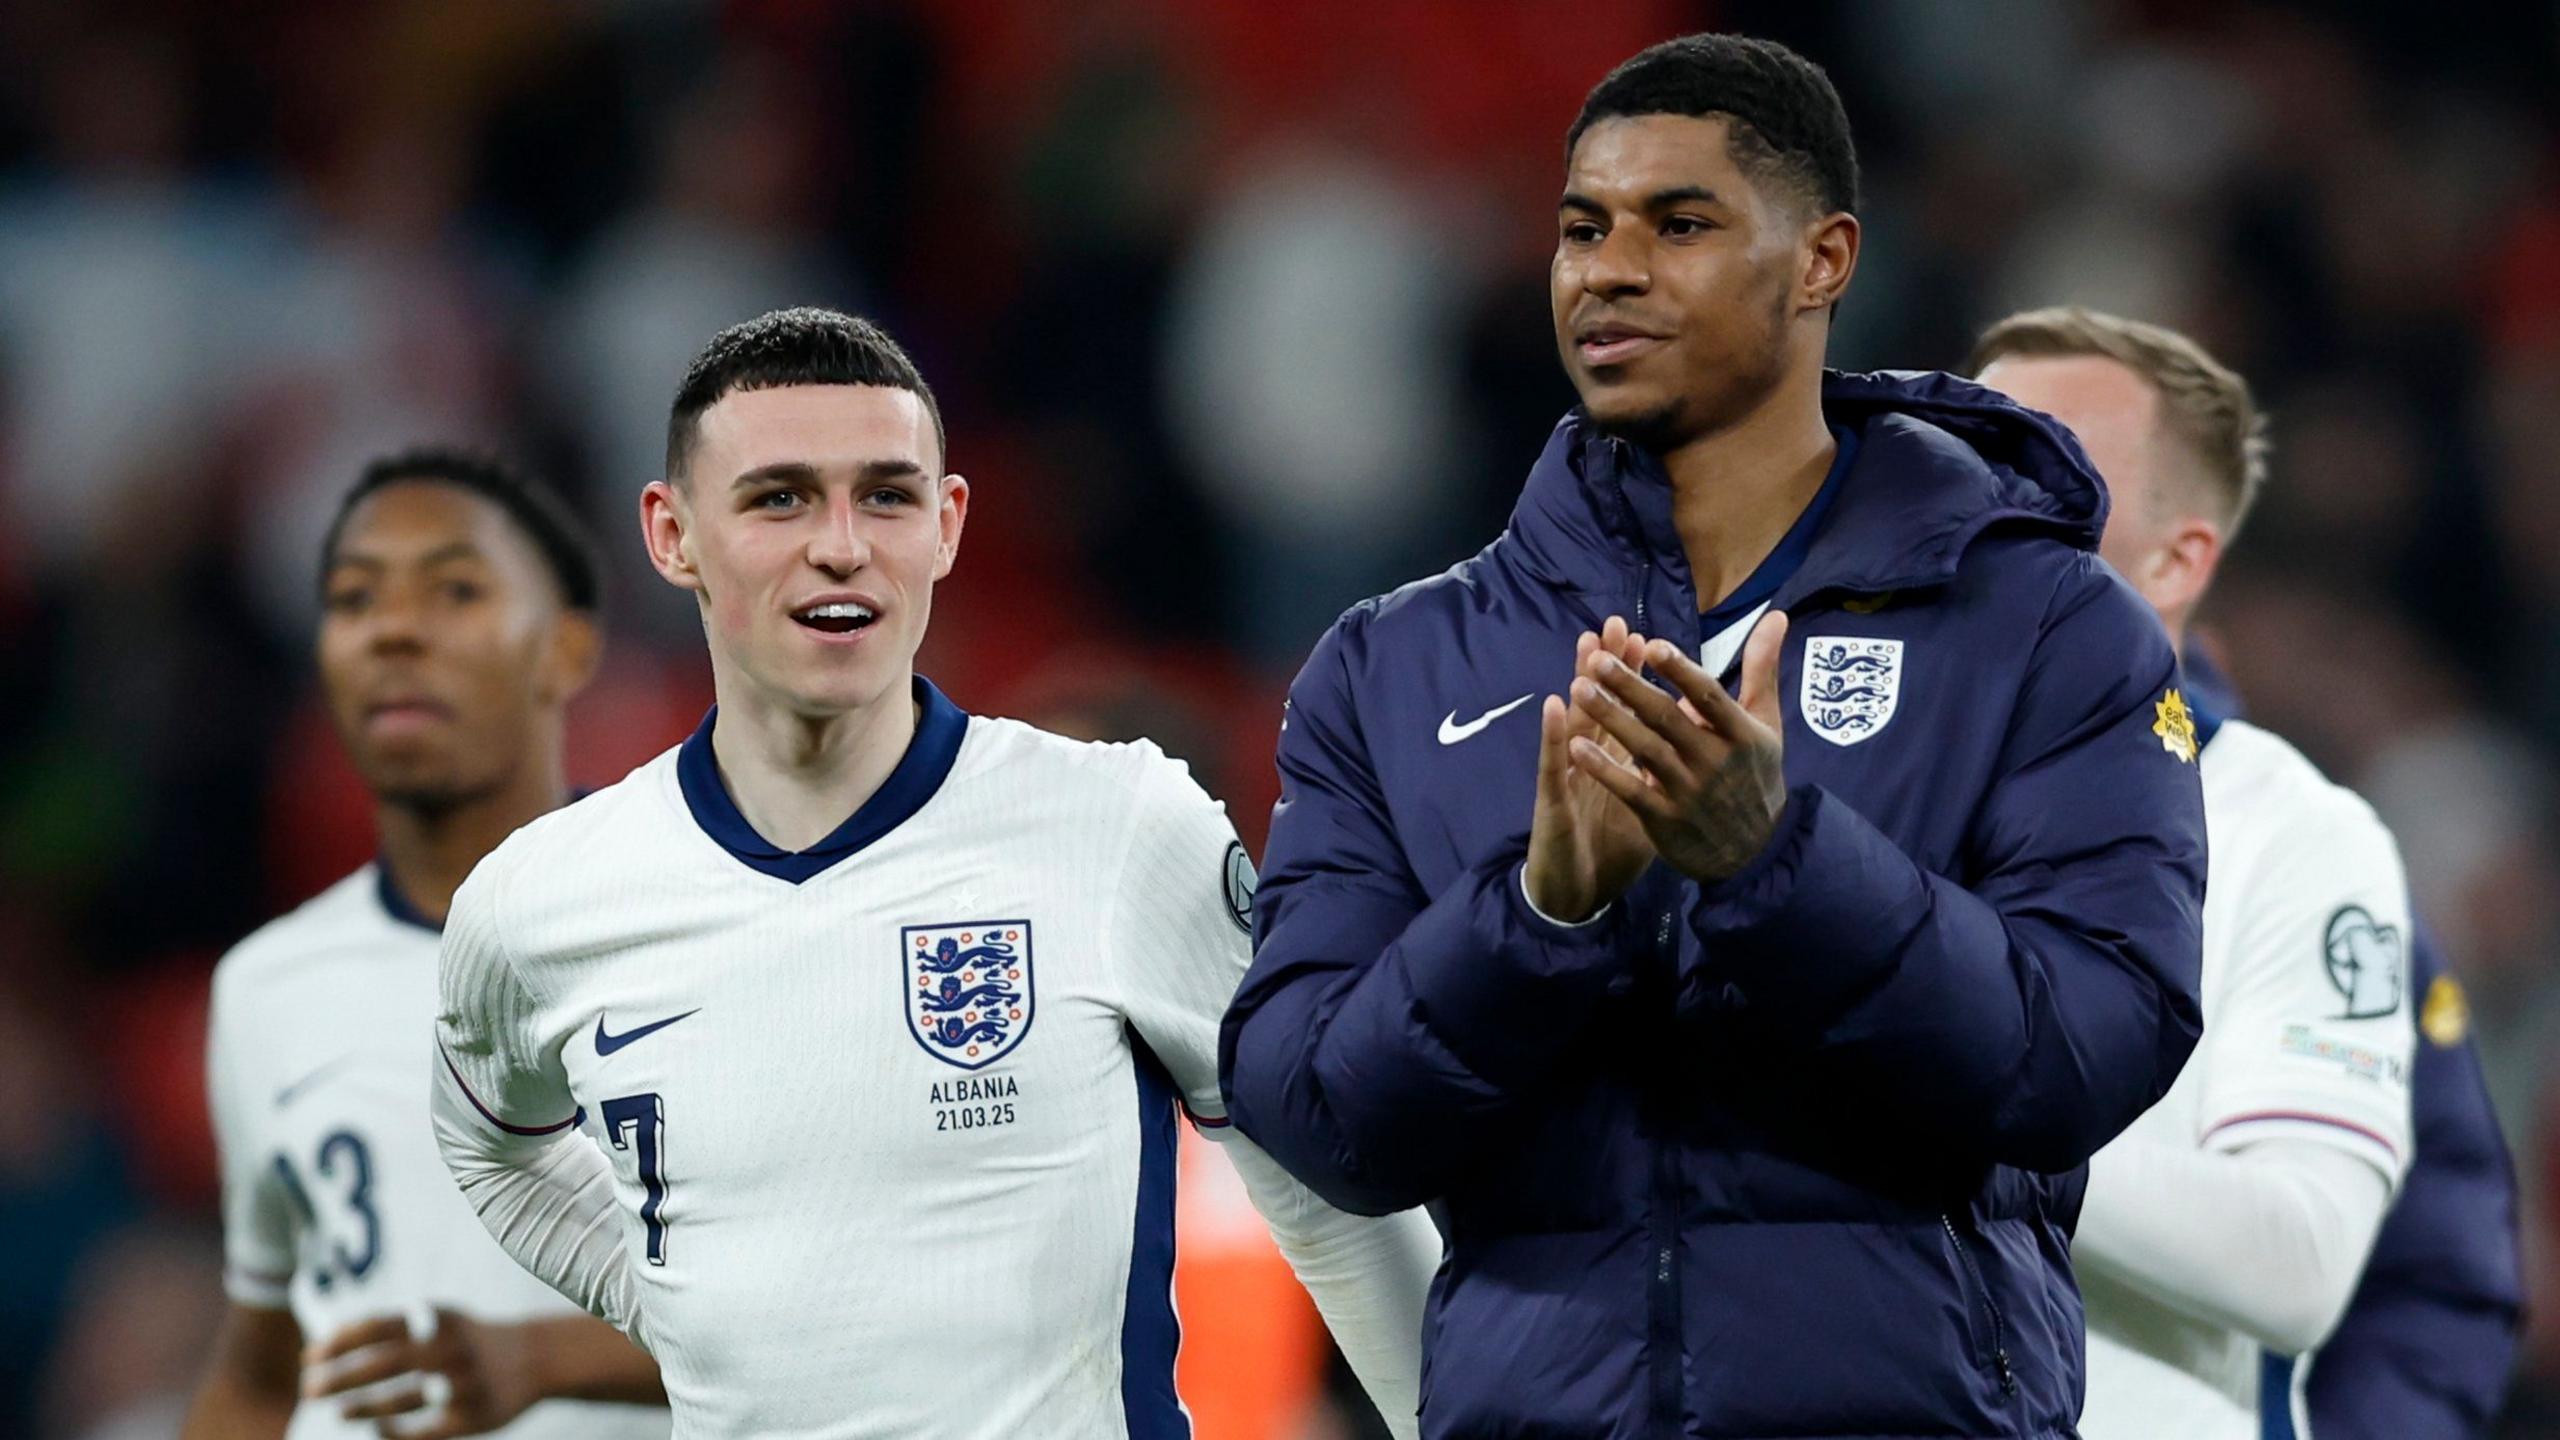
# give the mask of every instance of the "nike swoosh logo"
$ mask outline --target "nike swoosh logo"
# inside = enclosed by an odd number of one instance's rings
[[[678,1022],[699,1011],[692,1010],[627,1031],[619,1035],[608,1034],[605,1025],[605,1018],[600,1012],[594,1037],[594,1046],[599,1057],[609,1056],[632,1043]]]
[[[350,1053],[335,1058],[317,1067],[275,1093],[274,1106],[280,1110],[316,1081],[356,1058],[356,1054]]]
[[[1438,742],[1444,746],[1457,744],[1479,733],[1499,718],[1529,701],[1533,696],[1533,691],[1495,708],[1464,724],[1459,724],[1454,709],[1441,723],[1438,729]]]

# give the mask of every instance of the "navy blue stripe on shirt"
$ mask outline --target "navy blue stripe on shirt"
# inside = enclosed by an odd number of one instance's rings
[[[503,1120],[482,1103],[439,1044],[439,1055],[459,1090],[479,1114],[491,1124],[508,1133],[523,1136],[540,1136],[552,1134],[579,1124],[583,1118],[583,1106],[574,1112],[571,1116],[551,1125],[535,1127],[518,1126]]]
[[[796,885],[820,873],[891,832],[925,805],[937,791],[957,759],[969,717],[920,674],[914,678],[913,695],[920,709],[916,731],[904,755],[880,788],[834,831],[804,851],[786,851],[762,837],[739,811],[720,775],[711,740],[718,713],[716,704],[680,749],[677,762],[678,782],[692,816],[705,834],[747,867]]]
[[[1129,1440],[1189,1440],[1192,1427],[1175,1388],[1174,1374],[1179,1345],[1179,1323],[1173,1300],[1175,1175],[1179,1107],[1177,1086],[1151,1051],[1132,1033],[1130,1037],[1140,1122],[1140,1164],[1132,1248],[1121,1336],[1123,1412]]]
[[[2297,1440],[2290,1403],[2295,1358],[2262,1350],[2259,1400],[2260,1440]]]

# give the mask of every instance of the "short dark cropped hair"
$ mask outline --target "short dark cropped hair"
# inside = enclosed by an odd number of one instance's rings
[[[1602,120],[1657,115],[1727,118],[1735,160],[1757,182],[1780,181],[1827,213],[1857,210],[1858,166],[1850,126],[1838,94],[1821,67],[1786,46],[1767,40],[1724,34],[1694,34],[1652,45],[1616,67],[1590,92],[1566,136],[1567,161],[1586,130]]]
[[[321,584],[336,564],[339,543],[355,507],[374,494],[397,483],[424,482],[451,485],[493,503],[530,539],[557,583],[566,606],[589,613],[600,608],[600,576],[594,546],[586,530],[557,492],[537,477],[493,455],[450,446],[420,446],[375,458],[341,497],[321,549]]]
[[[698,435],[699,417],[723,396],[735,391],[818,384],[876,385],[916,393],[933,423],[941,463],[947,471],[947,440],[935,395],[907,354],[885,330],[868,319],[821,307],[796,307],[773,311],[720,331],[694,359],[677,391],[668,422],[666,468],[669,479],[681,476]]]

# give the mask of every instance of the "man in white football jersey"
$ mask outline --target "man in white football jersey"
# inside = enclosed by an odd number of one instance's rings
[[[598,658],[595,566],[574,524],[551,494],[497,461],[424,449],[376,461],[344,496],[323,549],[319,667],[327,707],[375,802],[381,857],[235,947],[215,970],[207,1079],[220,1151],[229,1309],[185,1425],[189,1440],[384,1434],[439,1437],[497,1430],[511,1437],[665,1437],[670,1426],[654,1364],[627,1340],[525,1275],[483,1232],[437,1156],[420,1077],[431,1061],[438,929],[462,876],[512,829],[564,801],[563,710]]]
[[[868,321],[802,308],[723,331],[692,364],[671,413],[666,476],[642,497],[644,535],[660,574],[698,599],[718,702],[693,737],[622,781],[517,833],[458,892],[445,939],[435,1109],[446,1160],[484,1222],[526,1267],[632,1334],[661,1361],[680,1434],[689,1436],[1154,1437],[1189,1433],[1173,1384],[1172,1179],[1178,1113],[1222,1141],[1356,1370],[1400,1435],[1415,1430],[1421,1309],[1439,1241],[1424,1215],[1361,1219],[1328,1208],[1227,1128],[1215,1072],[1219,1020],[1247,965],[1252,872],[1221,807],[1154,746],[1087,744],[964,712],[913,670],[936,584],[953,567],[971,488],[950,472],[932,392],[896,344]],[[568,1135],[582,1114],[601,1126],[605,1151]]]
[[[2162,745],[2200,748],[2210,842],[2204,934],[2204,1039],[2166,1097],[2093,1158],[2073,1255],[2088,1309],[2089,1365],[2083,1432],[2089,1440],[2214,1439],[2305,1434],[2290,1359],[2317,1346],[2341,1318],[2412,1151],[2409,1084],[2415,1034],[2405,983],[2411,912],[2397,844],[2369,807],[2273,734],[2191,702],[2160,717]],[[2065,421],[2076,432],[2113,494],[2101,554],[2154,606],[2183,650],[2190,618],[2263,479],[2265,438],[2245,382],[2184,335],[2071,307],[2013,315],[1984,333],[1972,360],[1981,382]]]

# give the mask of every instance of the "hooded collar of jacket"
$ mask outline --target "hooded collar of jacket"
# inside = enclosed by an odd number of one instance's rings
[[[2095,549],[2108,509],[2106,490],[2076,441],[2062,425],[1969,381],[1938,372],[1824,373],[1825,422],[1855,433],[1859,446],[1810,555],[1773,601],[1779,609],[1825,589],[1869,594],[1951,581],[1966,547],[1985,530],[2000,523],[2039,529],[2080,549]],[[1666,569],[1694,594],[1685,551],[1673,526],[1671,484],[1657,457],[1639,447],[1596,430],[1578,406],[1560,422],[1530,476],[1509,528],[1529,566],[1569,589],[1604,594],[1623,593],[1649,569]]]

